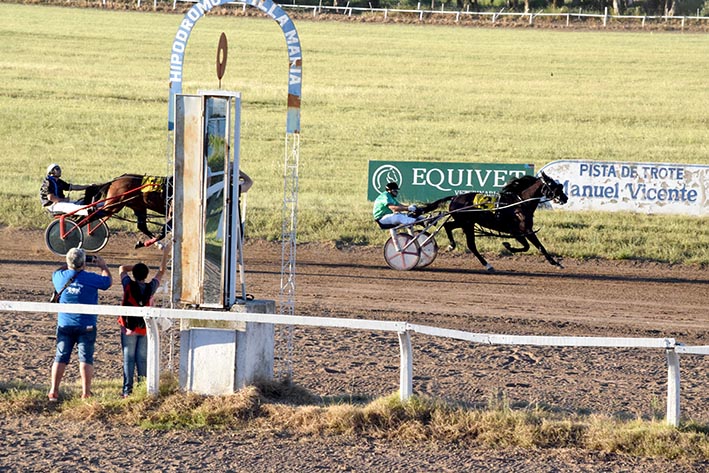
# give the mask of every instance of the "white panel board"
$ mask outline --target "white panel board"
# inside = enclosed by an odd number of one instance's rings
[[[681,164],[633,162],[607,162],[580,160],[562,160],[552,162],[544,166],[541,170],[564,185],[565,191],[569,198],[568,203],[562,206],[553,204],[554,208],[573,211],[584,210],[615,211],[627,211],[651,214],[677,214],[699,216],[709,216],[709,166]]]

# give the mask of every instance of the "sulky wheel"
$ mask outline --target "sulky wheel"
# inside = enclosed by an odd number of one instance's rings
[[[390,268],[402,271],[410,270],[416,267],[420,258],[420,249],[418,243],[411,235],[404,233],[398,233],[388,239],[384,246],[384,257]]]
[[[65,219],[55,219],[49,224],[45,232],[45,242],[49,250],[58,255],[64,256],[71,248],[81,247],[82,243],[82,232],[76,223],[66,217]],[[63,222],[63,233],[62,230],[62,220]]]
[[[104,248],[108,242],[110,234],[107,224],[102,220],[96,220],[87,223],[81,227],[83,240],[82,247],[86,252],[97,252]]]
[[[416,235],[416,240],[420,248],[420,258],[415,268],[423,268],[431,264],[436,258],[438,250],[438,246],[435,238],[426,232],[421,232]]]

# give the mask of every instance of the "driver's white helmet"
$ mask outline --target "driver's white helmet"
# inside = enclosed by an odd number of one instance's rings
[[[55,163],[51,163],[47,168],[46,174],[48,175],[52,173],[52,172],[55,168],[60,167],[59,164]]]

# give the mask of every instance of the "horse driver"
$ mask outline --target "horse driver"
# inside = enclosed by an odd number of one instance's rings
[[[385,185],[385,190],[375,199],[373,207],[373,218],[379,225],[388,227],[400,225],[410,225],[416,222],[416,218],[409,216],[402,212],[415,212],[419,209],[414,205],[406,206],[401,204],[396,198],[400,189],[396,182],[390,182]]]
[[[65,191],[73,191],[86,190],[90,185],[79,185],[67,183],[61,179],[61,169],[58,164],[52,163],[47,168],[47,174],[42,183],[40,191],[40,197],[42,205],[50,212],[55,213],[69,213],[75,211],[84,207],[83,200],[72,202],[64,194]]]

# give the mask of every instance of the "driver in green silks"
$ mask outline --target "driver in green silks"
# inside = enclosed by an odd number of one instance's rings
[[[373,218],[378,224],[387,226],[408,225],[415,223],[417,219],[409,216],[404,212],[415,212],[419,209],[414,205],[407,206],[400,203],[396,198],[400,189],[396,182],[390,182],[385,185],[385,190],[375,199],[373,207]]]

